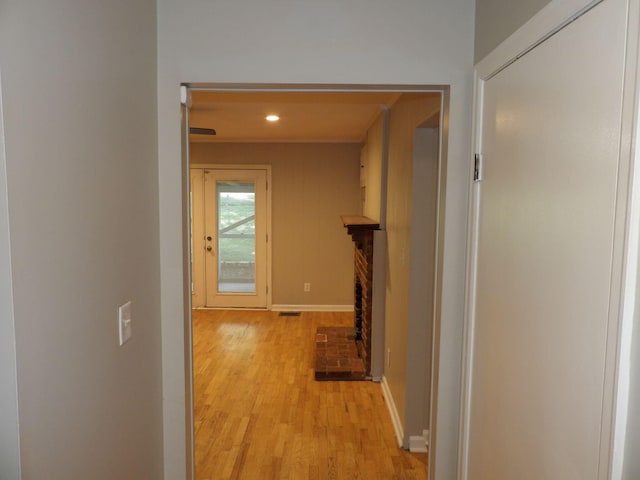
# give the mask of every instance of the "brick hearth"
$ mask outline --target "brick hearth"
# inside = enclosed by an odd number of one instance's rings
[[[316,335],[315,379],[320,381],[325,380],[365,380],[365,369],[364,364],[357,351],[354,329],[350,327],[318,327]]]

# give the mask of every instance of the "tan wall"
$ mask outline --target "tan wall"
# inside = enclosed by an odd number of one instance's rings
[[[422,435],[422,431],[429,428],[429,411],[430,403],[432,339],[434,312],[434,285],[436,265],[436,241],[437,225],[439,128],[419,128],[414,130],[413,167],[413,202],[411,226],[411,248],[410,281],[408,316],[407,379],[412,379],[406,384],[407,397],[405,419],[405,443],[413,435]]]
[[[353,244],[340,220],[340,215],[360,213],[359,164],[360,145],[354,144],[222,144],[191,144],[191,165],[212,164],[251,164],[272,166],[272,250],[273,254],[272,287],[274,305],[353,305]],[[311,292],[303,292],[304,282],[311,283]]]
[[[403,95],[397,103],[392,106],[390,120],[387,213],[387,241],[388,249],[387,268],[385,345],[387,349],[391,349],[391,363],[385,366],[385,375],[402,423],[405,424],[405,413],[407,381],[408,319],[410,264],[413,164],[413,142],[415,129],[440,108],[440,97],[437,93],[432,96]]]
[[[363,149],[362,162],[361,182],[365,190],[363,209],[363,215],[380,222],[381,182],[382,177],[383,133],[383,117],[382,112],[369,129],[367,133],[366,143]]]

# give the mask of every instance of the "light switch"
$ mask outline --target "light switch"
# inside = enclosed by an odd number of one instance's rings
[[[131,300],[122,305],[118,309],[118,315],[119,337],[119,345],[121,346],[129,340],[132,334],[131,321]]]

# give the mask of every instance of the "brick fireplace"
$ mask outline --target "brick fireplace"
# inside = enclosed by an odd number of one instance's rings
[[[342,222],[355,243],[354,266],[354,320],[355,340],[358,353],[364,364],[366,376],[371,374],[371,338],[373,287],[373,231],[379,229],[379,223],[367,217],[359,216],[342,216]]]

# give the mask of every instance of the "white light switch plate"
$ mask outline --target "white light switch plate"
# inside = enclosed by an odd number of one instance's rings
[[[119,307],[118,310],[119,345],[121,346],[125,343],[130,339],[132,334],[131,321],[131,301],[129,301]]]

